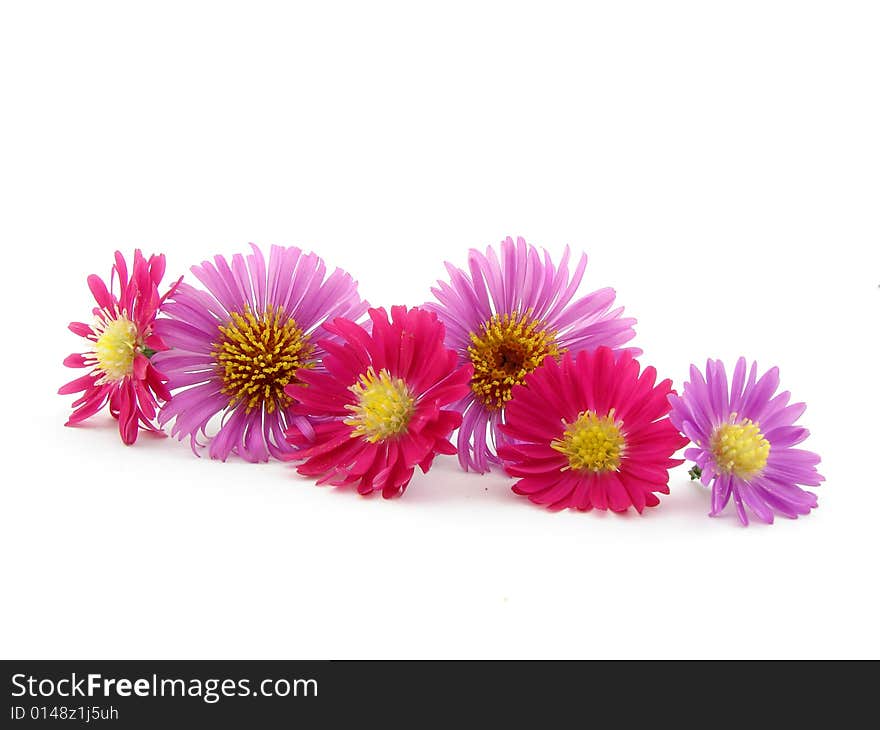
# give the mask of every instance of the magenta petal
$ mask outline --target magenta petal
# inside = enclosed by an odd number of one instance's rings
[[[139,353],[135,357],[133,363],[133,373],[135,378],[142,381],[145,377],[147,368],[149,364],[149,361],[143,354]]]
[[[80,322],[72,322],[68,325],[68,329],[75,334],[82,337],[94,338],[94,334],[91,326]]]
[[[90,275],[87,280],[88,286],[98,305],[101,309],[112,310],[114,302],[105,284],[101,278],[95,275]]]
[[[75,368],[81,368],[87,366],[83,355],[79,353],[73,353],[64,359],[63,363],[66,367]]]
[[[92,374],[88,374],[75,379],[64,385],[58,390],[58,394],[65,395],[82,391],[93,386],[98,377]]]

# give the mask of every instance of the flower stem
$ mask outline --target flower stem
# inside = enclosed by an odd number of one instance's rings
[[[696,480],[701,477],[702,471],[700,467],[695,465],[690,469],[689,469],[688,473],[692,480]]]

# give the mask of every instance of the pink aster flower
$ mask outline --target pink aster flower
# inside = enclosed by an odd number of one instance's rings
[[[501,430],[512,439],[498,449],[507,473],[519,478],[512,491],[553,509],[573,508],[578,510],[607,509],[622,513],[631,506],[641,513],[644,507],[660,503],[655,493],[668,494],[668,469],[683,462],[670,457],[687,442],[668,420],[670,379],[655,385],[656,370],[649,366],[640,373],[640,365],[629,352],[617,353],[602,346],[596,350],[564,355],[560,362],[548,357],[543,365],[525,378],[525,384],[515,386]]]
[[[442,407],[458,400],[467,392],[472,371],[470,366],[457,367],[457,355],[443,346],[445,329],[434,314],[421,308],[392,307],[390,322],[384,309],[370,309],[371,331],[341,317],[325,327],[340,339],[320,342],[327,352],[324,361],[326,372],[301,371],[298,375],[309,387],[287,390],[296,400],[296,411],[322,418],[313,424],[297,423],[287,434],[296,451],[288,458],[304,462],[296,469],[302,475],[319,477],[318,484],[355,485],[361,495],[380,490],[385,499],[404,493],[417,465],[426,474],[436,454],[455,454],[455,449],[447,439],[461,422],[460,413]]]
[[[776,513],[792,518],[807,514],[817,506],[816,495],[797,486],[818,486],[824,479],[817,471],[819,455],[794,447],[808,438],[808,430],[795,424],[806,408],[804,403],[789,404],[790,392],[776,394],[779,384],[778,368],[773,368],[757,379],[757,363],[753,362],[746,377],[747,364],[743,357],[735,365],[730,384],[722,361],[707,361],[705,376],[693,365],[681,396],[671,396],[672,412],[670,418],[675,425],[695,445],[685,451],[685,457],[697,463],[691,474],[705,485],[712,485],[711,517],[720,514],[732,497],[740,520],[745,525],[749,523],[746,507],[763,522],[772,523]]]
[[[111,415],[118,420],[121,439],[128,446],[136,441],[139,427],[155,432],[160,432],[154,422],[159,403],[169,398],[165,376],[158,371],[151,360],[153,354],[167,349],[165,342],[153,331],[156,316],[165,299],[173,292],[179,281],[161,298],[158,288],[165,271],[165,255],[153,256],[146,260],[140,250],[135,250],[130,279],[124,257],[117,250],[110,276],[110,287],[97,275],[88,276],[87,283],[97,303],[92,324],[72,322],[68,329],[93,343],[86,352],[70,354],[64,361],[64,365],[74,368],[89,368],[90,372],[68,383],[59,389],[60,394],[83,393],[73,404],[74,410],[65,425],[72,426],[92,416],[108,404]]]
[[[500,258],[491,246],[484,253],[470,250],[467,272],[448,263],[449,283],[441,281],[432,291],[439,302],[425,306],[436,312],[447,328],[446,345],[458,353],[460,362],[473,364],[474,373],[469,391],[455,407],[463,414],[463,422],[458,434],[458,451],[461,468],[485,472],[494,464],[499,464],[495,448],[505,442],[501,425],[505,422],[505,405],[511,399],[512,389],[549,357],[555,359],[565,352],[575,353],[603,346],[619,348],[634,336],[634,319],[622,317],[623,308],[614,308],[615,291],[605,288],[575,299],[586,268],[587,256],[582,254],[570,278],[568,270],[570,253],[567,247],[557,269],[546,251],[540,252],[520,238],[515,242],[509,237],[500,245]]]
[[[316,254],[303,254],[299,248],[272,247],[267,265],[261,250],[252,244],[252,254],[236,255],[229,261],[220,255],[191,269],[207,291],[183,284],[162,311],[168,316],[155,324],[172,351],[157,356],[157,363],[167,372],[173,397],[160,411],[159,420],[163,425],[173,421],[171,434],[181,440],[188,437],[195,452],[201,436],[209,442],[209,457],[224,460],[233,453],[251,462],[267,461],[270,455],[280,459],[290,449],[283,432],[295,423],[308,430],[308,416],[293,414],[291,397],[284,391],[288,386],[301,384],[296,371],[322,368],[323,348],[317,342],[324,321],[338,316],[361,317],[368,306],[358,296],[357,285],[350,275],[338,268],[327,277],[325,264]],[[216,418],[220,422],[213,437],[208,435],[209,424]]]

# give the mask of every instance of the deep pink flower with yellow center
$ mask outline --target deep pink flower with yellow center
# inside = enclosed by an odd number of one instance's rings
[[[757,362],[748,367],[743,357],[735,365],[730,384],[722,361],[707,360],[705,375],[693,364],[690,370],[690,381],[685,383],[682,395],[670,397],[672,406],[671,421],[694,445],[683,453],[697,464],[690,474],[712,489],[711,516],[719,516],[732,498],[740,521],[745,525],[749,523],[746,507],[763,522],[773,523],[774,513],[792,518],[807,514],[818,505],[816,495],[797,486],[818,486],[824,479],[815,468],[821,460],[817,454],[795,447],[808,437],[809,431],[795,423],[807,408],[804,403],[789,404],[790,392],[775,393],[779,386],[779,370],[775,367],[757,378]]]
[[[458,353],[460,362],[472,364],[474,372],[469,391],[455,407],[463,414],[463,422],[457,437],[459,461],[463,469],[483,472],[500,463],[496,455],[497,448],[504,443],[505,408],[514,387],[548,358],[557,360],[564,351],[574,353],[603,346],[619,349],[634,336],[635,319],[622,317],[623,307],[615,307],[615,291],[608,287],[577,297],[587,264],[587,256],[583,254],[569,277],[570,252],[567,247],[557,267],[547,253],[527,244],[523,238],[508,238],[500,244],[500,255],[490,246],[485,252],[470,250],[467,271],[446,263],[450,282],[440,281],[432,291],[438,301],[424,306],[436,312],[447,328],[446,345]]]
[[[417,466],[426,474],[436,454],[455,454],[455,448],[448,439],[452,431],[461,424],[461,414],[443,407],[464,397],[473,371],[469,365],[458,367],[456,353],[444,346],[444,327],[435,314],[419,308],[391,307],[391,320],[384,309],[369,309],[371,324],[369,330],[350,320],[339,317],[325,327],[339,339],[323,341],[325,373],[304,369],[297,374],[307,387],[286,389],[295,402],[294,411],[318,419],[289,428],[288,439],[296,450],[286,458],[304,462],[296,468],[300,474],[318,478],[318,484],[355,485],[361,495],[380,490],[385,499],[404,493]]]
[[[135,250],[130,278],[124,256],[117,250],[108,285],[98,276],[90,275],[86,280],[98,306],[93,309],[93,323],[72,322],[68,329],[93,343],[86,352],[70,354],[64,361],[65,366],[76,368],[89,368],[90,372],[68,383],[59,389],[60,394],[83,393],[73,404],[74,410],[65,424],[69,426],[82,422],[108,405],[111,415],[118,420],[121,439],[128,446],[137,440],[139,427],[154,432],[161,432],[155,423],[159,404],[171,397],[166,385],[167,379],[154,365],[151,359],[154,354],[168,349],[165,343],[154,331],[156,317],[166,298],[172,294],[180,280],[161,296],[158,288],[165,271],[165,255],[153,255],[147,261],[140,250]]]
[[[507,472],[518,479],[512,491],[550,509],[605,510],[624,512],[631,506],[641,513],[645,507],[659,504],[656,493],[668,494],[669,469],[683,462],[671,456],[687,442],[668,420],[671,380],[657,384],[654,367],[641,368],[630,352],[617,353],[602,346],[596,350],[564,355],[559,362],[551,358],[525,378],[525,384],[513,387],[513,397],[507,405],[507,420],[500,428],[510,440],[498,449]]]

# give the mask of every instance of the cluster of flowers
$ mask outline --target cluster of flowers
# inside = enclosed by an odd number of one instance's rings
[[[650,367],[639,365],[640,350],[628,346],[635,322],[614,305],[615,291],[606,288],[577,297],[588,259],[582,254],[570,275],[568,248],[557,267],[546,252],[509,237],[497,249],[471,250],[465,270],[447,263],[448,278],[432,290],[436,300],[418,307],[372,308],[358,296],[356,281],[340,268],[328,274],[322,258],[295,248],[271,247],[267,261],[260,249],[191,267],[201,289],[179,280],[160,295],[166,259],[135,251],[130,275],[124,257],[117,251],[108,286],[98,275],[87,278],[96,303],[92,324],[73,322],[69,329],[90,341],[86,352],[70,355],[63,364],[90,371],[59,389],[61,394],[79,393],[67,425],[77,424],[108,405],[125,444],[135,443],[140,429],[170,434],[221,461],[233,454],[252,462],[275,459],[298,462],[297,471],[323,484],[355,486],[361,495],[379,491],[387,498],[403,494],[417,467],[427,473],[436,454],[457,454],[461,468],[482,473],[499,466],[517,480],[512,491],[550,509],[641,511],[668,492],[669,469],[683,462],[673,455],[690,443],[683,456],[696,462],[690,474],[712,488],[711,515],[721,513],[732,499],[741,522],[748,524],[748,512],[768,524],[777,513],[794,519],[817,506],[816,496],[798,486],[818,486],[817,455],[797,448],[809,432],[795,423],[806,407],[779,389],[776,367],[758,377],[757,364],[737,361],[729,383],[723,362],[709,360],[704,372],[694,365],[680,395]]]

